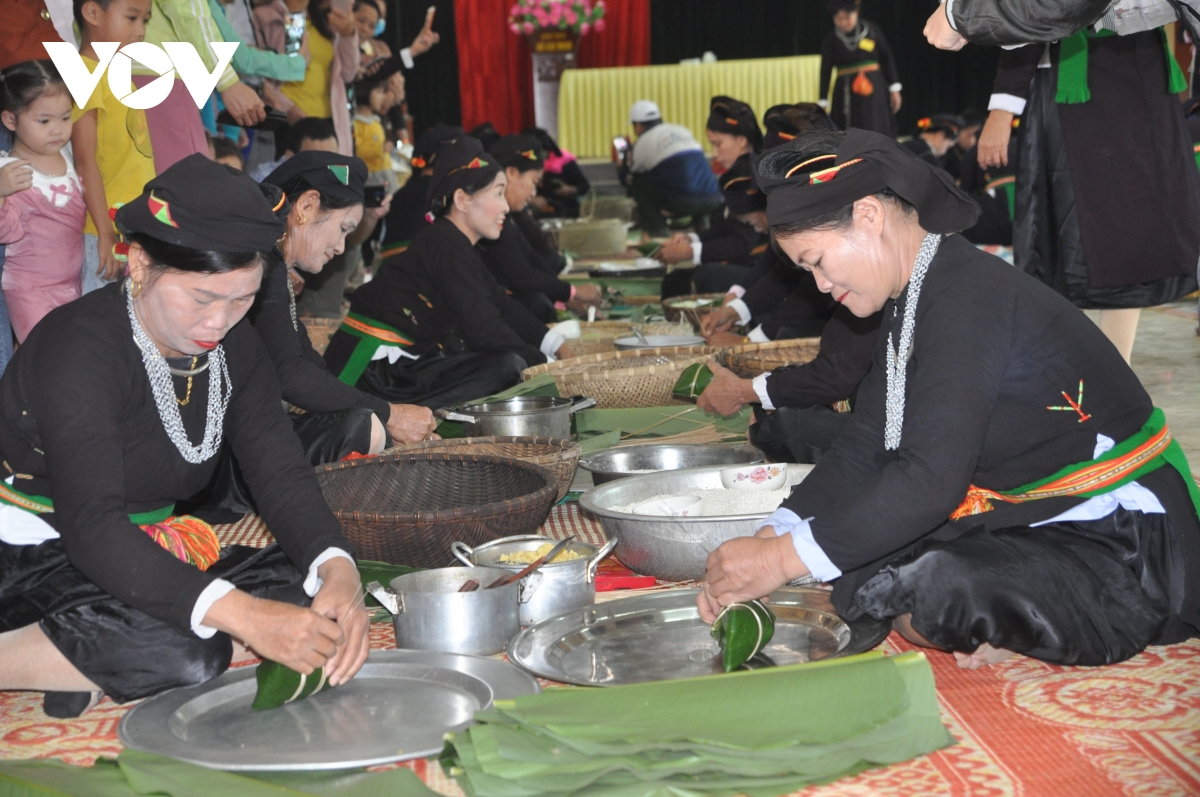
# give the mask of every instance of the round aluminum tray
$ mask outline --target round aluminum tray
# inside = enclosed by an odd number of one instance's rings
[[[618,600],[560,615],[524,630],[510,641],[507,652],[510,660],[540,677],[585,686],[608,686],[701,676],[723,672],[719,646],[710,634],[711,627],[700,619],[695,601],[698,589],[654,593]],[[829,593],[821,588],[783,588],[770,595],[770,606],[777,619],[773,640],[752,663],[757,666],[785,665],[850,655],[872,649],[888,635],[892,624],[865,616],[851,623],[841,620],[829,603]]]
[[[728,467],[762,463],[765,457],[760,450],[749,445],[673,444],[652,444],[616,447],[592,453],[579,460],[579,467],[592,473],[593,484],[598,485],[622,478],[657,472],[718,465]]]

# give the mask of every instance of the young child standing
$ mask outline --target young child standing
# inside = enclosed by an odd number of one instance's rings
[[[113,95],[106,77],[101,80],[85,106],[74,111],[74,129],[71,136],[76,166],[85,191],[88,218],[84,231],[84,257],[82,290],[84,294],[120,276],[124,266],[112,253],[117,238],[109,214],[110,206],[129,201],[141,194],[145,183],[156,176],[153,153],[144,110],[128,109]],[[83,38],[80,54],[88,69],[93,72],[99,64],[91,42],[119,42],[123,45],[143,40],[146,24],[151,14],[151,0],[73,0],[74,14]]]
[[[81,296],[81,277],[79,266],[83,258],[83,228],[86,211],[82,187],[68,155],[72,128],[72,101],[64,83],[50,60],[21,62],[0,73],[0,121],[14,136],[10,152],[0,154],[0,242],[9,245],[1,284],[16,339],[22,343],[31,329],[51,310]]]

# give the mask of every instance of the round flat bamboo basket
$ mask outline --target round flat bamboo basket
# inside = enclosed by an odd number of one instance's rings
[[[439,440],[430,440],[394,447],[383,452],[380,457],[401,457],[411,454],[431,454],[493,456],[516,459],[540,466],[554,473],[557,483],[557,501],[565,496],[573,482],[577,463],[582,453],[582,447],[576,442],[546,437],[515,437],[489,436]]]
[[[580,322],[582,338],[569,340],[568,343],[577,356],[611,352],[616,351],[615,342],[619,338],[633,336],[633,322],[612,320],[610,321]],[[674,324],[658,322],[639,325],[644,335],[677,336],[694,334],[689,324]]]
[[[314,348],[318,353],[323,355],[333,335],[342,323],[341,319],[321,318],[302,318],[301,321],[305,326],[310,340]]]
[[[596,399],[598,408],[607,409],[654,407],[683,403],[672,395],[672,390],[681,373],[690,364],[712,360],[721,351],[719,347],[701,346],[686,346],[635,350],[588,355],[530,367],[523,372],[523,378],[527,380],[539,374],[552,374],[561,396],[583,395]]]
[[[794,338],[762,343],[752,343],[726,349],[721,358],[723,364],[740,377],[751,378],[784,366],[804,364],[815,359],[819,351],[820,338]]]
[[[664,317],[670,322],[676,322],[683,321],[689,323],[698,331],[701,318],[714,310],[721,308],[724,294],[694,294],[670,297],[662,302]],[[691,308],[679,308],[677,303],[701,300],[712,300],[710,304],[701,307]]]

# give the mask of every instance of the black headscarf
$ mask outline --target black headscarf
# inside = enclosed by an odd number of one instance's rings
[[[546,130],[536,127],[532,127],[521,130],[521,135],[536,138],[545,152],[552,154],[557,157],[562,157],[563,153],[552,136]]]
[[[748,104],[726,96],[715,96],[710,102],[710,113],[706,127],[710,131],[744,136],[756,152],[760,149],[763,139],[754,111]]]
[[[936,114],[930,117],[919,119],[917,125],[919,132],[926,132],[941,131],[953,138],[957,137],[965,125],[964,121],[961,117],[951,114]]]
[[[200,154],[194,154],[176,163],[147,183],[142,194],[119,208],[114,218],[117,228],[124,234],[140,233],[171,244],[203,251],[231,253],[270,251],[284,232],[284,225],[274,214],[274,210],[255,181],[241,171],[215,162]]]
[[[479,140],[469,136],[464,136],[445,146],[440,152],[434,167],[427,196],[428,205],[435,213],[439,213],[451,204],[456,189],[489,184],[500,171],[500,167],[493,157],[487,154]]]
[[[446,143],[465,136],[465,132],[462,127],[455,125],[437,124],[423,132],[415,141],[411,163],[416,169],[423,169],[433,165],[439,151]]]
[[[840,11],[855,12],[860,10],[860,0],[831,0],[827,5],[827,12],[832,16]]]
[[[300,176],[323,196],[351,203],[364,201],[364,184],[368,174],[367,166],[360,158],[319,150],[305,150],[297,153],[286,160],[265,178],[264,182],[284,187]]]
[[[829,130],[837,130],[836,126],[821,107],[815,103],[778,104],[768,109],[763,118],[763,124],[766,129],[762,146],[764,150],[773,148],[794,139],[806,130],[814,128]]]
[[[875,132],[853,128],[847,131],[836,152],[807,157],[802,156],[803,138],[763,154],[754,164],[759,185],[768,197],[768,221],[773,226],[804,221],[839,210],[859,199],[888,189],[915,207],[922,227],[929,232],[947,234],[972,227],[980,214],[980,207],[955,185],[949,174],[916,157],[893,139]]]
[[[489,152],[495,159],[501,167],[513,167],[523,171],[527,171],[544,168],[544,159],[545,155],[538,140],[530,136],[520,135],[508,135],[499,139],[489,148]]]
[[[766,195],[759,189],[755,178],[752,160],[753,156],[745,153],[718,179],[728,211],[735,215],[741,215],[765,209],[767,205]]]

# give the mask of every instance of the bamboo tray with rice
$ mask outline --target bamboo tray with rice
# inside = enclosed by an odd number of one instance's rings
[[[683,346],[679,347],[645,349],[587,355],[534,366],[523,371],[523,379],[527,380],[540,374],[547,374],[553,377],[560,396],[584,395],[596,399],[598,409],[616,409],[665,406],[684,403],[673,395],[672,390],[682,371],[691,364],[710,361],[722,351],[719,347],[703,346]]]
[[[807,363],[816,358],[820,347],[820,338],[794,338],[761,343],[751,343],[729,348],[722,353],[720,362],[741,378],[753,378],[761,374],[789,365],[799,365]]]

